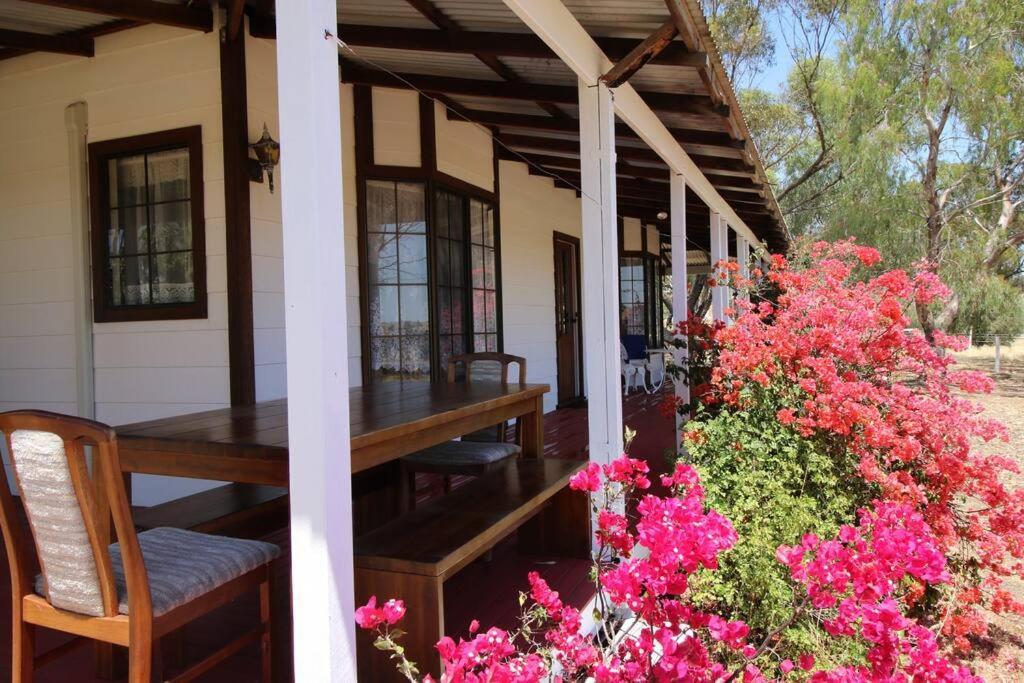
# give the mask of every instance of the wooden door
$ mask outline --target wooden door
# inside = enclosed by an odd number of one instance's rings
[[[557,394],[559,407],[576,404],[583,400],[582,336],[581,315],[581,286],[579,264],[580,254],[579,239],[556,232],[554,236],[555,311],[557,363]]]

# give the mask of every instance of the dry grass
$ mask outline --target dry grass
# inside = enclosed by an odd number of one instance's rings
[[[1024,339],[1001,349],[1001,372],[994,376],[997,386],[993,394],[970,397],[984,407],[986,415],[1005,424],[1009,432],[1009,443],[1002,442],[978,445],[984,451],[997,452],[1017,460],[1024,471]],[[979,648],[978,656],[971,664],[977,673],[992,682],[1017,683],[1024,680],[1024,620],[988,613],[990,639]],[[960,366],[984,371],[992,375],[994,366],[994,348],[988,346],[972,348],[956,356]],[[1007,582],[1007,588],[1019,599],[1024,600],[1024,581],[1012,579]],[[1006,473],[1006,482],[1018,487],[1024,486],[1024,474]]]

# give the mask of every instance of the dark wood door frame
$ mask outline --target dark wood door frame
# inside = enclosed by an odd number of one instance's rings
[[[576,368],[576,396],[566,400],[560,395],[561,382],[556,382],[556,393],[559,407],[565,407],[571,405],[578,405],[586,400],[584,389],[582,299],[581,266],[581,251],[579,238],[557,231],[553,231],[553,254],[555,295],[556,359],[556,372],[562,372],[562,361],[558,341],[558,284],[557,279],[558,267],[558,243],[562,242],[570,245],[574,251],[575,269],[575,288],[577,315],[576,326],[576,356],[573,360]]]

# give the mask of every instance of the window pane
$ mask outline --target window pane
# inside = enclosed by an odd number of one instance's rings
[[[367,212],[367,232],[395,232],[397,221],[395,215],[395,183],[383,181],[367,181],[366,186]]]
[[[427,290],[427,286],[401,286],[399,295],[401,326],[400,330],[402,335],[417,334],[429,334],[429,316]]]
[[[489,205],[483,205],[484,217],[484,244],[488,246],[493,247],[495,243],[494,236],[494,209]]]
[[[122,255],[145,254],[148,250],[148,230],[147,209],[144,205],[111,210],[110,216],[110,225],[108,231],[108,253],[112,256]]]
[[[486,305],[485,292],[476,288],[473,292],[473,307],[472,311],[473,323],[473,332],[476,333],[486,332]]]
[[[497,332],[497,316],[496,293],[492,291],[486,291],[485,296],[486,311],[485,316],[485,328],[487,332]]]
[[[439,237],[445,238],[449,236],[449,194],[442,192],[437,192],[435,199],[436,209],[435,234]]]
[[[427,284],[427,241],[425,235],[403,235],[398,238],[399,279],[402,284]]]
[[[446,285],[452,283],[451,255],[452,250],[450,241],[446,239],[438,239],[437,243],[436,278],[439,285]]]
[[[475,334],[474,337],[474,352],[485,352],[487,349],[487,335],[483,334]]]
[[[484,285],[484,271],[485,267],[484,256],[484,248],[480,246],[472,246],[472,286],[475,288],[482,288]]]
[[[370,347],[371,357],[371,370],[375,377],[385,379],[397,376],[401,368],[400,345],[398,337],[376,337],[371,339]]]
[[[471,240],[472,244],[484,244],[485,240],[484,229],[483,207],[482,203],[476,200],[472,200],[470,206],[470,218]]]
[[[398,251],[397,238],[394,234],[370,233],[367,237],[367,275],[369,283],[373,285],[377,283],[386,284],[398,284]]]
[[[486,350],[489,352],[497,352],[497,334],[486,334]]]
[[[170,251],[191,249],[192,245],[191,212],[191,203],[188,201],[157,204],[153,209],[153,251]]]
[[[464,261],[464,242],[455,242],[451,242],[449,251],[451,267],[451,284],[458,286],[463,286],[465,282],[464,272],[465,268]]]
[[[192,252],[187,251],[183,252],[156,255],[152,257],[152,303],[176,303],[191,302],[195,300],[195,294],[193,281]]]
[[[490,248],[485,248],[484,253],[484,286],[488,289],[495,289],[496,285],[496,273],[494,259],[494,250]]]
[[[369,318],[370,334],[374,336],[387,335],[396,335],[399,331],[399,316],[398,287],[394,286],[371,287],[369,299]]]
[[[430,380],[430,352],[429,335],[404,336],[401,341],[401,365],[403,378],[407,379]]]
[[[109,205],[112,208],[127,206],[140,205],[146,202],[145,155],[132,156],[108,160]]]
[[[149,256],[133,257],[111,258],[109,262],[108,283],[109,283],[108,300],[111,305],[134,305],[150,303],[149,266]]]
[[[148,166],[148,178],[150,191],[149,202],[152,203],[189,198],[189,153],[187,149],[177,149],[147,154]]]
[[[398,183],[397,188],[399,230],[405,233],[426,234],[426,222],[424,186],[419,184],[409,183]]]

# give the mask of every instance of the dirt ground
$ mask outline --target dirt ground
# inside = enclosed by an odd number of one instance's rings
[[[1019,462],[1024,471],[1024,341],[1010,347],[1001,349],[1000,372],[994,374],[994,349],[990,347],[973,348],[956,356],[960,366],[984,371],[995,377],[997,388],[992,394],[970,397],[983,406],[987,415],[1004,423],[1009,430],[1010,443],[1001,442],[981,445],[980,448],[1012,457]],[[1019,618],[1009,618],[989,613],[988,618],[991,641],[985,644],[987,651],[979,651],[979,656],[970,663],[975,672],[993,683],[1018,683],[1024,680],[1024,622]],[[1024,581],[1010,580],[1007,586],[1018,598],[1024,600]],[[1006,481],[1017,486],[1024,486],[1024,474],[1007,473]]]

